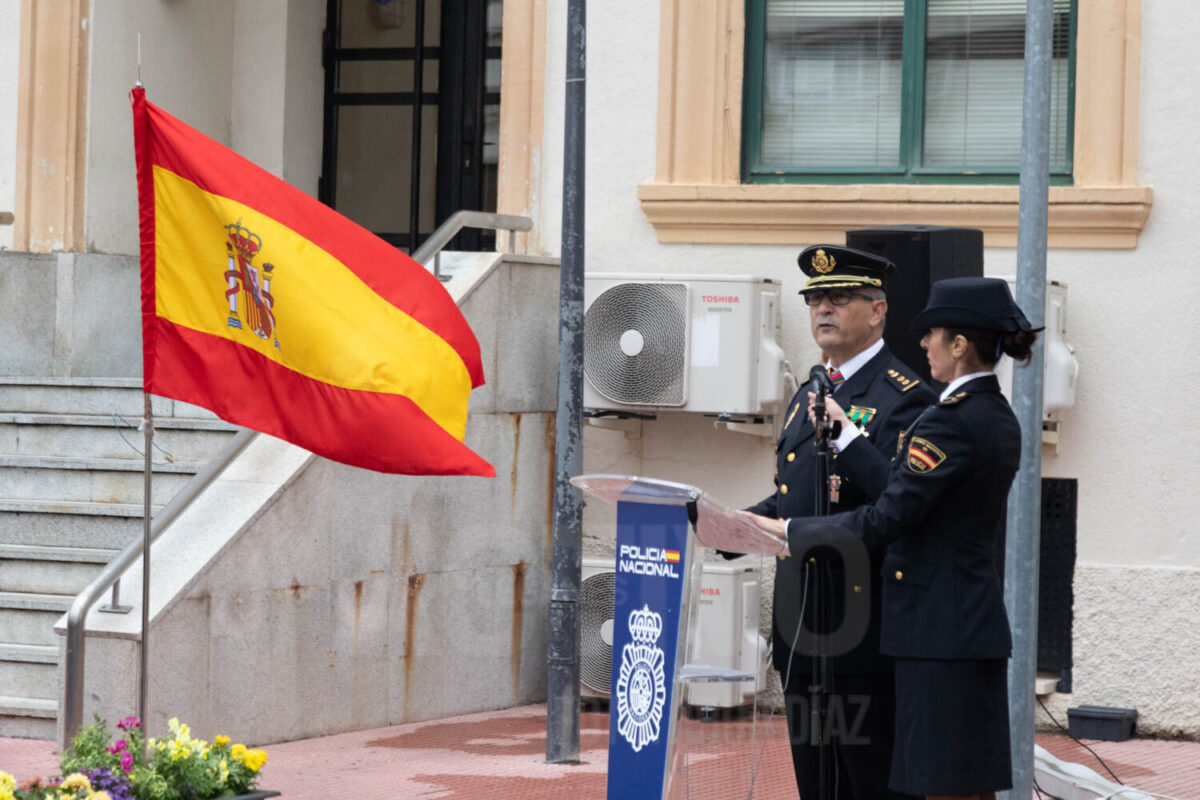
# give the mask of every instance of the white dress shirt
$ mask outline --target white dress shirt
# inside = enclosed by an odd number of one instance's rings
[[[959,387],[969,381],[994,374],[991,370],[985,370],[958,377],[954,380],[944,389],[939,398],[939,402],[943,401],[948,397]]]
[[[851,376],[863,367],[883,349],[884,344],[882,337],[872,345],[850,359],[839,368],[845,380],[849,380]],[[862,433],[854,423],[845,426],[832,445],[835,452],[841,452],[856,438]],[[830,362],[826,362],[827,369],[831,366]],[[845,384],[840,384],[835,390],[835,396],[838,388]]]

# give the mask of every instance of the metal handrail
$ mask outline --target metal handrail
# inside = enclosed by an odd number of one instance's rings
[[[111,586],[119,582],[121,575],[142,553],[144,542],[140,536],[129,543],[88,585],[75,599],[67,615],[65,666],[65,683],[63,717],[63,749],[68,745],[82,723],[84,695],[83,684],[85,653],[84,623],[91,608]],[[253,440],[259,434],[251,429],[243,429],[152,518],[150,536],[152,543]]]
[[[440,280],[449,280],[440,274],[440,251],[465,227],[509,231],[509,253],[515,252],[515,231],[527,232],[533,228],[533,221],[527,217],[476,211],[460,210],[452,215],[434,231],[426,241],[410,254],[412,259],[423,265],[427,262],[430,257],[434,257],[434,275]]]

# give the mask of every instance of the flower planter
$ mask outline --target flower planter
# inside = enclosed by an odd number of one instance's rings
[[[266,798],[281,796],[281,792],[268,790],[257,790],[252,792],[223,798],[220,800],[262,800]]]

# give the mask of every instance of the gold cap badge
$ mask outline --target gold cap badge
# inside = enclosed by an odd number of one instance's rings
[[[836,260],[831,256],[827,256],[826,252],[822,249],[818,249],[813,256],[811,262],[813,269],[822,274],[826,274],[832,271],[836,266]]]

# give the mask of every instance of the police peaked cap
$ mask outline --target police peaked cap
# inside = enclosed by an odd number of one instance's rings
[[[886,275],[895,269],[895,265],[886,258],[860,250],[836,245],[814,245],[803,250],[798,257],[799,268],[810,277],[800,293],[837,288],[885,288]]]
[[[1035,330],[1014,300],[1007,281],[997,278],[970,277],[940,280],[933,284],[926,307],[913,323],[913,330],[926,330],[936,327],[959,327],[999,331],[1007,333]]]

